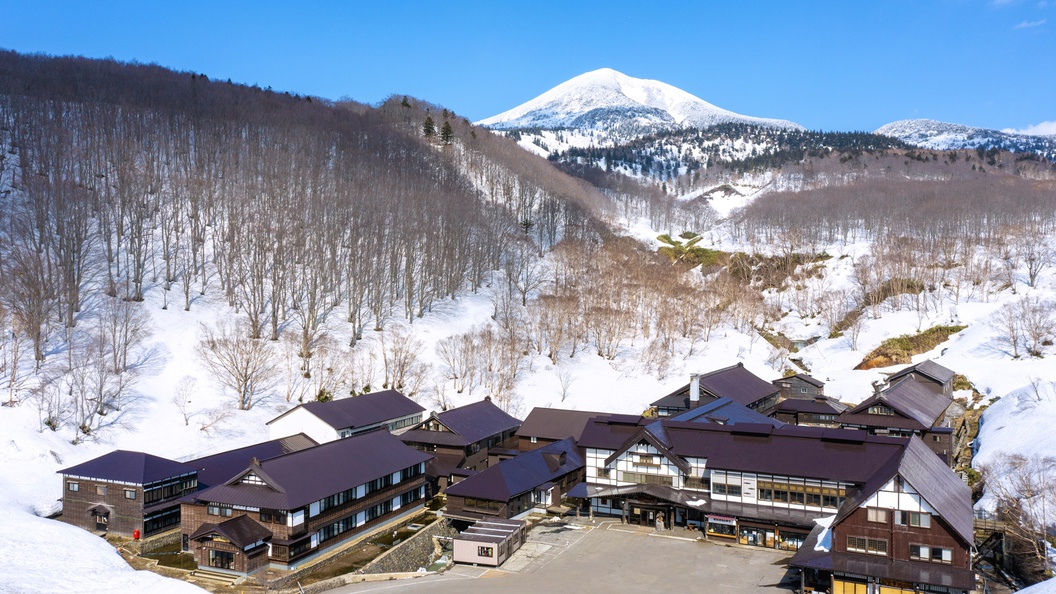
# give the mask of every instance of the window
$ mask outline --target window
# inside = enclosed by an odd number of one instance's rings
[[[718,483],[712,485],[712,494],[735,496],[741,496],[741,485],[729,485]]]
[[[879,405],[875,405],[868,408],[868,414],[880,415],[893,416],[894,414],[893,410],[887,406]]]
[[[72,492],[79,492],[79,484],[80,483],[71,481],[72,482],[68,482],[67,487],[68,485],[68,490]]]
[[[940,442],[941,440],[941,436],[939,435],[934,435],[932,436],[933,442]]]
[[[896,523],[900,525],[906,525],[914,527],[926,528],[930,528],[930,514],[922,512],[911,512],[901,511],[896,513]]]
[[[801,387],[800,389],[800,393],[805,394],[806,394],[808,390],[807,389],[806,387]]]
[[[531,436],[530,439],[530,443],[532,443],[534,444],[538,442],[537,436]]]
[[[259,516],[261,521],[264,522],[279,524],[287,524],[287,512],[280,510],[273,510],[261,509]]]
[[[673,477],[633,472],[627,472],[621,472],[621,481],[626,482],[642,484],[654,484],[666,486],[673,486]]]
[[[107,495],[107,486],[103,485],[97,485],[95,489],[96,493],[96,495],[99,495],[103,496]]]
[[[659,467],[660,465],[655,456],[643,454],[637,455],[637,459],[634,463],[635,465],[646,466],[650,466]]]
[[[867,518],[869,522],[883,523],[887,523],[887,510],[878,508],[867,508]]]
[[[598,468],[598,477],[601,478],[609,478],[611,473],[611,469],[610,468],[606,468],[602,467],[604,468]]]
[[[124,489],[124,497],[127,499],[131,500],[135,500],[136,498],[136,491],[133,489]]]
[[[882,539],[876,539],[852,536],[848,536],[847,541],[847,550],[849,551],[866,553],[876,555],[887,556],[887,541]]]
[[[216,515],[220,516],[231,517],[233,513],[233,509],[230,507],[222,506],[218,504],[209,504],[207,507],[207,515]]]
[[[486,546],[478,546],[478,556],[481,557],[490,558],[494,557],[494,547]]]
[[[952,549],[936,547],[931,547],[931,561],[941,563],[952,563]]]
[[[928,546],[924,545],[911,544],[909,548],[910,550],[910,559],[915,560],[922,560],[926,561],[930,560],[930,549]]]

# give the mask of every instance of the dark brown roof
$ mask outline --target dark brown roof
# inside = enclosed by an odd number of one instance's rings
[[[730,424],[744,423],[767,424],[775,426],[783,426],[783,422],[766,416],[759,412],[725,397],[723,397],[669,417],[668,420],[707,423]]]
[[[776,384],[786,380],[797,379],[814,386],[818,388],[823,388],[825,383],[807,374],[799,373],[794,375],[788,376],[773,380],[772,383]]]
[[[300,405],[267,422],[269,424],[283,417],[297,408],[303,408],[322,420],[337,430],[368,427],[387,421],[423,412],[425,408],[396,390],[385,390],[380,392],[376,392],[324,402],[309,402]]]
[[[838,513],[833,525],[837,525],[893,478],[900,475],[969,546],[973,543],[973,513],[970,488],[932,451],[918,438],[913,436],[899,456],[877,469],[861,489],[848,499]]]
[[[67,475],[107,480],[129,484],[143,485],[195,472],[194,466],[141,452],[117,450],[83,463],[58,471],[63,474]]]
[[[273,536],[272,532],[246,515],[241,515],[218,524],[206,523],[201,526],[189,536],[189,540],[197,540],[207,535],[218,534],[228,538],[234,545],[243,550],[256,542],[269,539]]]
[[[558,440],[570,437],[578,439],[588,421],[593,417],[607,414],[598,412],[536,407],[529,413],[516,433],[517,436]]]
[[[451,432],[427,431],[420,429],[432,419],[425,420],[410,430],[401,434],[400,438],[409,443],[426,443],[451,446],[466,446],[504,432],[516,430],[521,425],[521,421],[510,415],[494,404],[489,397],[484,400],[435,414],[435,419],[448,428]]]
[[[903,381],[888,388],[883,392],[873,396],[851,409],[843,413],[838,419],[840,423],[880,427],[892,427],[918,429],[926,429],[936,425],[952,402],[948,396],[931,391],[918,383]],[[884,404],[912,423],[899,422],[896,415],[875,415],[868,412],[869,408],[877,404]]]
[[[863,431],[806,427],[787,425],[780,427],[758,424],[719,425],[666,420],[649,422],[648,431],[660,439],[674,456],[707,458],[709,468],[794,476],[859,483],[865,483],[876,469],[899,455],[907,442],[905,438],[872,436]],[[608,423],[605,417],[598,417],[587,426],[579,442],[580,447],[618,450],[628,442],[641,438],[638,425]]]
[[[199,501],[224,503],[282,510],[291,510],[381,477],[430,460],[432,455],[412,449],[384,430],[375,430],[263,461],[256,465],[250,465],[241,473],[226,483],[195,493],[194,498]],[[268,485],[240,483],[239,479],[251,472],[255,474]]]
[[[584,460],[578,451],[573,438],[566,438],[501,462],[448,487],[445,492],[449,496],[459,496],[506,502],[517,496],[583,468]]]
[[[702,398],[706,394],[716,398],[726,397],[743,405],[748,406],[757,401],[779,392],[779,388],[773,384],[755,375],[746,369],[741,362],[736,365],[698,376]],[[690,383],[675,392],[653,403],[652,406],[675,408],[681,407],[688,408],[688,395]],[[680,404],[684,399],[686,403],[684,407]]]
[[[838,415],[847,409],[847,406],[829,398],[823,399],[805,399],[792,398],[779,402],[775,409],[776,412],[785,412],[819,414],[831,414]]]
[[[223,483],[245,470],[249,466],[252,459],[266,460],[318,445],[315,441],[302,433],[272,440],[187,461],[186,463],[198,469],[198,479],[199,489],[203,489]]]
[[[889,376],[888,381],[892,383],[913,373],[917,373],[932,379],[941,384],[945,384],[952,381],[955,374],[955,372],[931,360],[925,360],[920,363],[909,366]]]

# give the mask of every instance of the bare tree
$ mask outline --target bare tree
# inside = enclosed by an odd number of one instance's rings
[[[277,372],[277,368],[272,350],[265,340],[248,338],[249,332],[225,321],[220,321],[215,329],[202,325],[200,331],[200,341],[196,348],[197,356],[213,374],[216,379],[234,393],[239,410],[247,410],[251,408],[256,397],[270,388]]]
[[[197,382],[194,377],[188,375],[182,377],[179,381],[173,393],[172,402],[180,412],[186,426],[189,426],[189,420],[196,414],[189,412],[189,406],[191,403],[191,398],[196,392]]]
[[[981,469],[985,490],[995,499],[998,517],[1005,522],[1006,538],[1010,538],[1016,554],[1014,558],[1020,566],[1020,573],[1036,578],[1047,571],[1047,527],[1056,522],[1056,458],[1046,457],[1036,454],[1029,457],[1016,454],[1006,454]]]

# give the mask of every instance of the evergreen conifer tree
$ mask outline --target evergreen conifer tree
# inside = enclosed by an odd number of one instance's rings
[[[431,116],[427,116],[424,122],[422,127],[422,131],[423,135],[427,138],[431,138],[436,135],[436,131],[435,124]]]
[[[440,135],[440,139],[442,143],[446,144],[450,144],[454,137],[453,129],[449,122],[445,120],[441,128]]]

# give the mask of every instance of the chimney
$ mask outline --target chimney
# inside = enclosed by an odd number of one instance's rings
[[[250,461],[251,466],[260,466],[260,462],[258,458],[254,456],[254,457],[251,458],[251,463]]]
[[[690,408],[693,408],[699,404],[700,396],[700,388],[699,379],[701,374],[693,373],[690,377],[689,399],[690,403]]]

